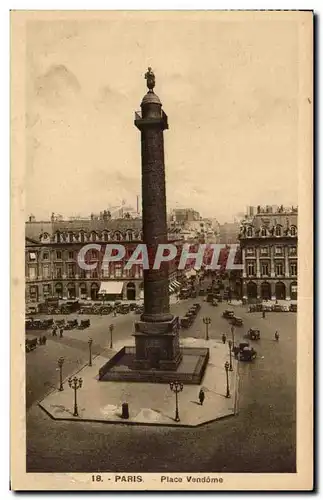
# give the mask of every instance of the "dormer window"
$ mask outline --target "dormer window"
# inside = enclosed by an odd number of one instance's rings
[[[296,228],[295,226],[291,226],[290,231],[290,235],[292,236],[296,236]]]
[[[253,229],[252,227],[248,227],[247,231],[247,235],[248,237],[252,237],[253,235]]]
[[[280,237],[282,233],[282,229],[281,226],[277,226],[275,230],[275,235],[279,237]]]
[[[262,237],[263,237],[267,236],[267,232],[266,228],[262,228],[261,231],[261,233],[260,233]]]

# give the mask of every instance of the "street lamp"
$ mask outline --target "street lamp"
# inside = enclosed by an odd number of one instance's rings
[[[92,366],[92,347],[93,339],[91,338],[88,339],[89,351],[89,366]]]
[[[227,384],[226,391],[226,398],[230,398],[231,397],[229,387],[229,375],[228,377],[229,366],[230,366],[228,361],[226,361],[224,367],[225,367],[226,375],[226,380]]]
[[[77,396],[77,390],[81,388],[82,386],[83,381],[82,378],[78,378],[75,376],[72,378],[70,378],[68,379],[69,387],[73,389],[74,391],[74,411],[73,416],[80,416],[78,415]]]
[[[111,323],[109,327],[110,333],[110,347],[112,350],[113,346],[113,335],[114,325],[112,324]]]
[[[203,320],[203,322],[206,326],[206,340],[209,340],[209,335],[208,328],[211,322],[211,318],[209,317],[204,317]]]
[[[232,342],[233,348],[235,345],[235,330],[234,326],[231,326]]]
[[[64,389],[63,385],[62,372],[62,368],[64,363],[64,359],[63,357],[59,357],[57,362],[59,367],[60,375],[60,382],[59,391],[63,391]]]
[[[232,362],[232,346],[233,344],[231,340],[228,341],[229,348],[230,362],[230,366],[229,370],[232,371],[233,371]]]
[[[178,422],[180,421],[179,415],[178,404],[178,393],[182,391],[183,389],[183,385],[181,382],[175,381],[174,382],[170,382],[170,387],[171,391],[175,393],[176,399],[176,406],[175,417],[175,421]]]

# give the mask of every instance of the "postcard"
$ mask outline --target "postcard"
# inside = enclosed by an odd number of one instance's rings
[[[11,400],[11,486],[12,490],[170,491],[311,490],[313,486],[313,104],[313,11],[12,11],[11,16]]]

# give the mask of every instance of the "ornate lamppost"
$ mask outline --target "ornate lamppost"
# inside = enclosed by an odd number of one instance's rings
[[[59,360],[57,361],[60,373],[60,382],[59,391],[63,391],[64,390],[63,383],[62,372],[62,368],[64,363],[64,359],[65,358],[61,357],[57,359]]]
[[[183,385],[181,382],[175,381],[174,382],[170,382],[170,387],[171,391],[175,393],[176,401],[176,402],[175,421],[178,422],[180,421],[179,415],[178,402],[178,393],[182,391],[183,389]]]
[[[211,318],[209,317],[204,317],[203,320],[203,322],[206,326],[206,335],[205,339],[208,340],[209,340],[209,333],[208,328],[211,323]]]
[[[228,341],[229,349],[230,361],[230,365],[229,370],[232,371],[233,371],[232,362],[232,346],[233,344],[231,340]]]
[[[113,335],[114,325],[112,324],[111,323],[109,327],[110,333],[110,347],[112,350],[113,346]]]
[[[83,381],[82,378],[77,378],[75,375],[73,378],[69,378],[68,381],[70,388],[72,388],[74,391],[74,411],[73,416],[80,416],[78,415],[77,396],[77,390],[81,388],[82,386]]]
[[[92,366],[92,347],[93,339],[91,338],[88,339],[89,351],[89,366]]]
[[[230,398],[231,394],[230,396],[229,382],[229,378],[228,374],[229,368],[229,363],[230,362],[226,361],[224,366],[226,373],[226,384],[227,382],[226,391],[226,398]]]

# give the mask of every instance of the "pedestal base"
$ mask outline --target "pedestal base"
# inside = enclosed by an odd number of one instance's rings
[[[179,340],[178,317],[173,317],[170,321],[155,323],[140,321],[135,324],[136,333],[134,334],[135,338],[136,350],[135,358],[133,362],[133,368],[139,370],[172,370],[176,371],[178,366],[182,360],[182,356],[179,345]]]

